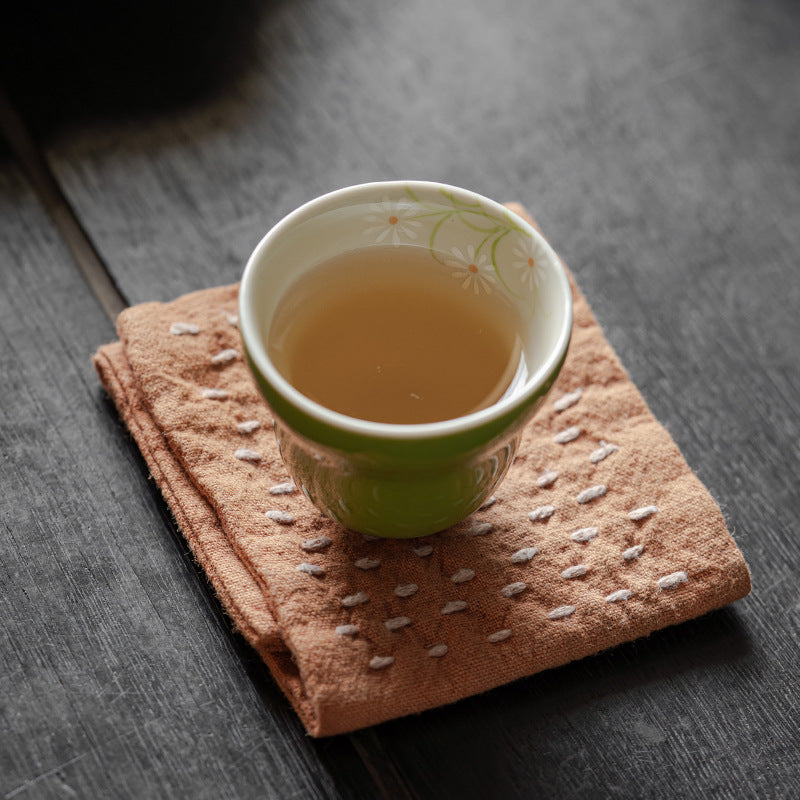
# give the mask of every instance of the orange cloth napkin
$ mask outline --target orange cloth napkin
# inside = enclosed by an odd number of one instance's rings
[[[574,333],[566,364],[548,400],[525,432],[516,460],[494,498],[463,524],[422,540],[377,540],[348,531],[320,515],[293,486],[277,452],[270,413],[245,366],[236,320],[237,286],[204,290],[166,304],[146,303],[124,311],[118,322],[120,341],[101,348],[93,359],[98,373],[141,450],[184,535],[238,629],[260,654],[313,736],[336,734],[441,705],[588,655],[726,605],[750,592],[750,575],[717,506],[628,377],[574,283]]]

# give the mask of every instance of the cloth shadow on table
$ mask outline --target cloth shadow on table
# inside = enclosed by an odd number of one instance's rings
[[[538,774],[543,783],[527,787],[533,797],[539,790],[552,797],[586,796],[584,787],[580,790],[566,777],[571,769],[569,756],[560,761],[573,742],[577,744],[595,737],[601,739],[610,733],[639,742],[635,749],[680,747],[680,734],[691,710],[680,687],[692,683],[692,675],[707,674],[748,659],[753,653],[750,637],[735,608],[728,607],[636,641],[446,706],[425,715],[423,728],[418,717],[403,717],[351,735],[371,733],[382,743],[382,750],[403,765],[414,762],[421,776],[433,771],[450,779],[459,776],[452,791],[462,797],[483,796],[484,787],[491,786],[493,797],[516,796],[519,792],[518,776],[508,765],[514,762],[513,743],[520,742],[526,758],[541,764]],[[468,765],[480,765],[474,775]]]
[[[269,56],[259,51],[258,33],[262,17],[277,10],[286,0],[247,0],[232,5],[213,0],[186,0],[165,4],[150,0],[134,4],[105,3],[98,0],[67,4],[46,0],[13,4],[4,12],[0,33],[0,80],[17,110],[40,142],[73,126],[95,121],[130,118],[142,120],[171,108],[182,108],[220,96],[233,80],[245,73],[258,52],[261,59]]]
[[[712,669],[746,659],[752,651],[749,636],[734,607],[727,607],[681,624],[678,628],[669,628],[654,632],[645,638],[620,645],[615,648],[512,683],[438,709],[439,718],[434,724],[460,731],[476,713],[495,714],[502,708],[503,726],[513,731],[516,726],[554,714],[562,715],[595,703],[602,699],[697,670]],[[409,736],[415,736],[415,717],[409,717],[382,723],[379,729],[403,735],[404,726]],[[485,742],[481,742],[481,750],[492,747]]]

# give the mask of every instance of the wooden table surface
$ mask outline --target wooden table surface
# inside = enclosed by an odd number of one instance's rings
[[[303,0],[228,4],[182,1],[165,10],[161,4],[20,4],[0,25],[1,112],[0,185],[0,791],[3,797],[380,798],[800,797],[800,523],[800,277],[800,5],[792,0],[604,0],[600,2]],[[526,205],[573,270],[614,347],[653,409],[719,503],[752,570],[754,592],[732,607],[631,644],[441,709],[330,740],[310,740],[268,673],[224,615],[89,364],[92,351],[115,336],[112,317],[122,306],[237,280],[249,253],[268,226],[305,200],[343,185],[391,177],[437,179]]]

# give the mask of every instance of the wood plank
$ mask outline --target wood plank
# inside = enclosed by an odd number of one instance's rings
[[[421,177],[450,181],[498,198],[524,201],[572,267],[627,368],[725,512],[753,572],[755,593],[736,608],[449,708],[382,726],[354,738],[368,758],[393,769],[408,792],[422,796],[559,796],[738,797],[743,792],[785,798],[800,793],[795,763],[798,744],[796,664],[800,598],[793,570],[800,557],[797,511],[800,288],[795,276],[800,240],[800,163],[796,143],[800,111],[786,96],[798,71],[799,17],[790,4],[613,2],[591,7],[517,0],[376,6],[340,1],[267,6],[252,34],[252,64],[220,98],[120,123],[104,121],[53,141],[48,152],[66,193],[129,300],[167,299],[188,290],[236,280],[249,252],[267,227],[303,200],[341,185],[377,178]]]
[[[0,131],[16,161],[22,168],[64,240],[73,258],[103,309],[112,321],[125,308],[126,304],[96,251],[76,217],[54,176],[44,155],[37,146],[27,126],[0,85]]]
[[[309,739],[260,660],[232,629],[187,551],[137,453],[97,383],[89,358],[97,344],[113,338],[113,327],[75,267],[54,228],[16,170],[5,164],[0,172],[0,372],[4,381],[0,406],[0,557],[3,590],[0,594],[0,793],[5,797],[150,797],[179,796],[368,797],[381,796],[351,743],[343,738],[324,748]]]

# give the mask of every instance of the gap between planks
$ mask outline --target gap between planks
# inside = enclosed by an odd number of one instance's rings
[[[0,132],[6,140],[15,158],[27,177],[40,201],[58,229],[81,273],[103,309],[113,322],[128,305],[111,276],[106,266],[57,181],[45,156],[35,142],[28,128],[0,86]]]

